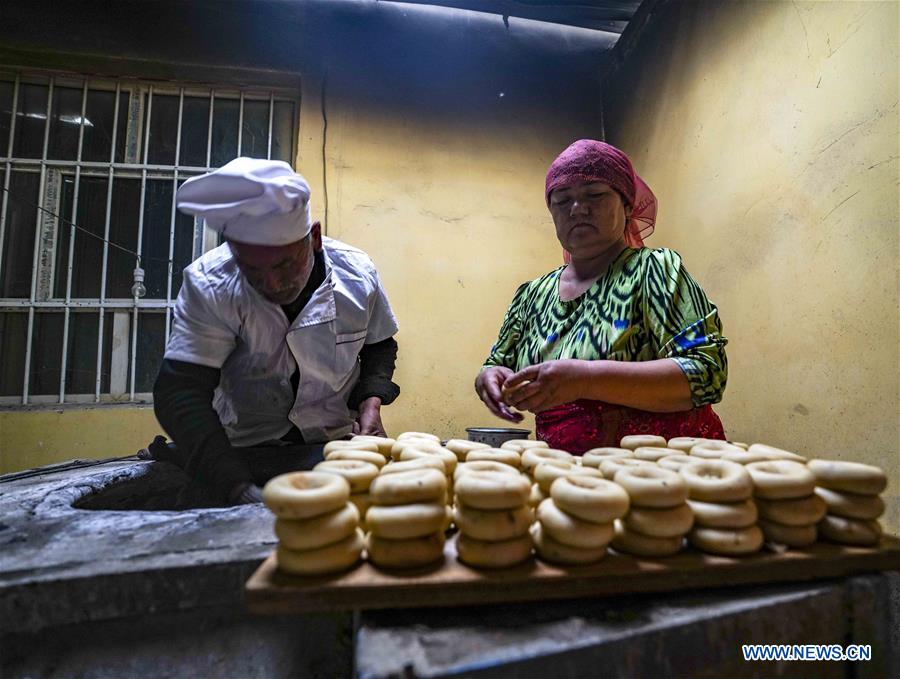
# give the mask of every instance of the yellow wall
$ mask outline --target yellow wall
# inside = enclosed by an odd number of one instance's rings
[[[103,406],[86,408],[11,410],[0,412],[0,474],[31,468],[71,459],[96,459],[131,455],[146,445],[161,431],[150,406]]]
[[[880,465],[890,473],[885,526],[900,534],[900,442],[898,388],[898,27],[900,7],[897,3],[714,2],[673,3],[657,28],[642,37],[640,51],[607,85],[606,128],[608,140],[627,151],[660,200],[658,228],[648,245],[676,248],[720,310],[729,344],[729,386],[719,410],[731,438],[767,442],[813,456],[856,460]]]

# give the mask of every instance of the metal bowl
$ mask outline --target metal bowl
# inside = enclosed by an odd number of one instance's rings
[[[468,440],[475,442],[485,443],[493,447],[498,447],[506,441],[517,439],[528,439],[532,431],[523,429],[513,428],[481,427],[470,427],[466,429],[468,436]]]

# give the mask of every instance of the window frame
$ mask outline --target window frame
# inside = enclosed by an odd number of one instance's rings
[[[151,80],[124,76],[96,76],[66,72],[2,67],[0,78],[13,84],[9,131],[5,149],[0,146],[0,168],[3,172],[3,190],[0,199],[0,274],[7,263],[3,259],[10,196],[8,192],[13,172],[35,172],[40,174],[35,222],[30,294],[27,298],[0,298],[0,313],[28,312],[21,396],[0,396],[0,408],[41,405],[151,403],[152,393],[136,391],[138,323],[147,314],[165,314],[164,342],[168,342],[174,305],[173,290],[176,215],[175,194],[180,181],[211,170],[216,101],[238,100],[237,156],[242,152],[245,101],[268,102],[267,157],[271,158],[277,102],[292,103],[288,155],[293,165],[299,144],[300,89],[223,81],[219,84]],[[115,179],[140,179],[136,242],[136,254],[142,256],[148,180],[172,180],[166,272],[165,298],[114,298],[107,295],[111,218]],[[82,176],[106,177],[106,198],[99,297],[73,298],[72,287],[76,236],[91,238],[40,209],[51,210],[64,220],[77,223],[79,192]],[[58,394],[30,394],[36,313],[63,313]],[[71,314],[93,312],[98,316],[97,345],[93,393],[66,393]],[[77,87],[82,91],[76,160],[48,159],[54,87]],[[21,85],[35,83],[48,86],[41,158],[27,158],[13,156]],[[86,161],[82,159],[88,92],[101,90],[115,93],[109,161]],[[148,164],[154,96],[178,96],[178,118],[173,165]],[[180,165],[185,97],[209,97],[205,166]],[[219,244],[219,237],[194,218],[190,262]],[[61,214],[63,177],[74,176],[70,214]],[[120,118],[126,114],[124,155],[118,163]],[[55,296],[54,282],[63,269],[66,277],[64,298]],[[67,259],[57,270],[57,251],[68,232]],[[105,393],[101,388],[105,358],[109,365],[109,388]],[[108,357],[105,353],[106,322],[113,324]],[[120,110],[121,94],[129,92],[127,110]]]

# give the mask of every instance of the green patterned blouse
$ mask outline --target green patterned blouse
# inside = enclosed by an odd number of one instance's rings
[[[567,302],[560,299],[558,284],[564,266],[520,286],[514,295],[494,346],[483,367],[504,366],[516,371],[549,360],[570,358],[588,360],[646,361],[663,358],[674,359],[688,378],[695,407],[720,402],[727,380],[726,339],[723,335],[717,309],[685,269],[679,254],[669,249],[627,248],[611,264],[609,270],[578,298]]]

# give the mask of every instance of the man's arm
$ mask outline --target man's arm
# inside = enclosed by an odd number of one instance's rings
[[[231,445],[212,403],[214,391],[220,380],[220,370],[178,360],[164,359],[154,387],[154,409],[157,419],[176,444],[188,457],[187,473],[215,489],[223,501],[235,502],[252,482],[252,475],[246,462]]]
[[[398,350],[398,344],[392,336],[382,341],[364,345],[359,354],[360,368],[360,374],[356,385],[348,397],[348,406],[352,409],[358,409],[361,402],[372,397],[379,397],[382,405],[388,405],[396,399],[400,392],[399,386],[392,381]]]
[[[386,435],[380,416],[381,405],[386,405],[394,401],[399,394],[399,388],[392,380],[397,352],[397,342],[391,337],[385,340],[364,346],[359,354],[360,366],[360,375],[357,383],[348,398],[348,406],[359,412],[353,427],[353,433],[381,436]]]

